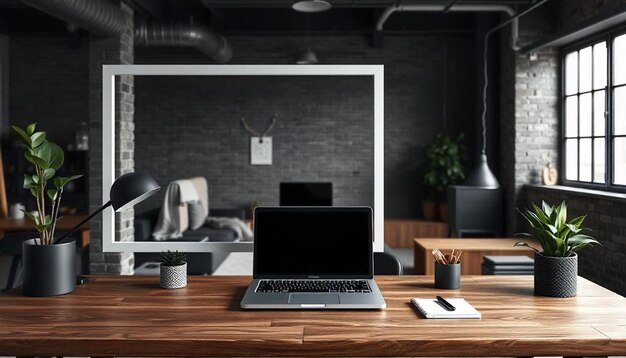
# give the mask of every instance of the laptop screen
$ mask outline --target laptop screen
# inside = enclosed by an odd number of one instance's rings
[[[373,278],[372,229],[372,210],[368,207],[260,207],[255,210],[254,221],[254,278]]]
[[[282,182],[279,187],[280,199],[280,206],[332,206],[332,183],[328,182],[312,182],[308,183],[300,182]]]

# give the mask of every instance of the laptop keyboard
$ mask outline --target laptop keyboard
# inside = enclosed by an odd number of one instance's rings
[[[371,291],[367,281],[363,280],[261,280],[255,292],[274,293],[355,293],[370,293]]]

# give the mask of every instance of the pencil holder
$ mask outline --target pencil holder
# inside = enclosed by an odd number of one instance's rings
[[[435,287],[443,289],[456,289],[460,288],[461,263],[455,264],[443,265],[435,262]]]

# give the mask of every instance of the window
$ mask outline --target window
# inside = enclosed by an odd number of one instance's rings
[[[626,34],[622,33],[609,34],[578,47],[564,51],[562,60],[563,70],[562,105],[563,166],[564,180],[565,184],[594,187],[607,190],[620,191],[626,190]]]

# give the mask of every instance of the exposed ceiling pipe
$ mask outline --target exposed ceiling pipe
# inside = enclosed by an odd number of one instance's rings
[[[444,4],[409,4],[405,5],[396,5],[388,7],[385,9],[379,18],[376,25],[376,31],[383,31],[383,27],[385,23],[393,13],[398,12],[410,11],[413,12],[441,12],[446,10],[452,12],[504,12],[510,16],[514,16],[516,12],[511,6],[498,4],[454,4],[448,7]],[[511,48],[516,51],[519,50],[518,42],[519,32],[519,23],[517,19],[514,19],[511,23]]]
[[[98,0],[20,0],[24,3],[57,18],[86,30],[91,33],[101,36],[106,37],[118,36],[123,32],[126,26],[126,16],[120,7],[108,1]]]
[[[135,45],[144,46],[165,46],[188,47],[194,48],[218,63],[228,63],[232,57],[233,52],[229,44],[224,38],[207,27],[201,24],[173,22],[168,23],[158,22],[144,22],[135,25]]]

